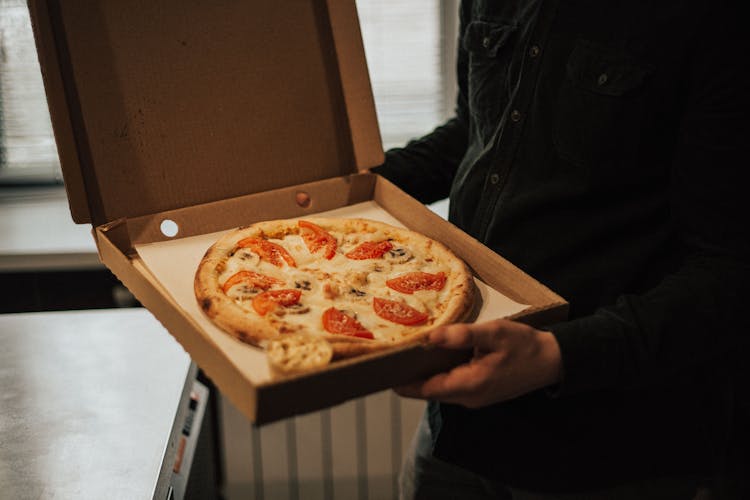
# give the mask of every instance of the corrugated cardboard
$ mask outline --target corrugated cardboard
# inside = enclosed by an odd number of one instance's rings
[[[30,8],[73,218],[79,222],[92,222],[101,259],[168,329],[216,384],[252,420],[259,423],[329,406],[344,400],[429,375],[464,360],[467,354],[412,346],[336,363],[324,371],[255,385],[176,302],[135,251],[135,246],[169,239],[158,228],[165,219],[178,223],[178,238],[211,233],[263,220],[305,216],[370,200],[408,227],[443,242],[466,260],[480,279],[513,300],[531,306],[515,318],[538,326],[562,319],[567,311],[564,300],[378,176],[355,172],[382,162],[382,152],[355,9],[353,1],[226,2],[128,2],[31,0]],[[300,191],[310,196],[311,202],[303,207],[296,202]]]
[[[218,3],[136,0],[126,2],[37,0],[29,2],[65,181],[75,221],[98,225],[118,218],[143,215],[356,172],[382,162],[382,152],[354,2],[309,0],[225,2]]]

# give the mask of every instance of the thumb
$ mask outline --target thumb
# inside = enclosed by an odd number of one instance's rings
[[[499,319],[486,322],[469,324],[453,324],[437,328],[429,334],[429,342],[434,345],[451,349],[468,349],[475,348],[482,352],[489,352],[502,348],[505,337],[511,333],[520,333],[531,328],[506,320]]]
[[[428,339],[431,344],[448,349],[470,349],[474,347],[474,340],[472,330],[470,326],[466,324],[453,324],[436,328],[430,332]]]

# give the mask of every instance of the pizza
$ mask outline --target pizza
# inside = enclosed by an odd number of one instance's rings
[[[267,349],[271,365],[282,372],[302,371],[326,365],[333,359],[350,357],[420,340],[434,327],[462,320],[471,310],[474,293],[472,276],[465,263],[444,245],[416,232],[375,221],[362,219],[306,218],[262,222],[228,232],[211,247],[202,258],[195,277],[195,295],[202,310],[219,327],[240,341]]]

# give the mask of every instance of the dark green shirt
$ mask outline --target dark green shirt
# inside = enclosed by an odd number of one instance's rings
[[[725,396],[733,353],[746,352],[748,330],[741,316],[748,298],[748,216],[745,180],[749,154],[747,54],[737,3],[732,2],[529,0],[462,3],[456,117],[425,137],[386,154],[386,163],[374,170],[426,203],[450,195],[450,221],[570,301],[570,321],[550,326],[560,345],[565,375],[556,397],[536,393],[476,411],[448,405],[432,406],[437,455],[509,484],[532,489],[568,490],[648,476],[710,473],[712,461],[727,430]]]

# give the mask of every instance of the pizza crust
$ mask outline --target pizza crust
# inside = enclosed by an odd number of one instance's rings
[[[284,335],[270,341],[266,348],[268,363],[272,374],[278,376],[289,375],[321,368],[328,365],[332,358],[333,352],[331,344],[322,338],[309,335]]]
[[[456,322],[466,318],[472,308],[475,292],[472,276],[466,264],[442,244],[418,233],[379,222],[361,219],[304,218],[334,234],[343,234],[339,243],[341,251],[373,238],[391,240],[405,250],[387,255],[388,263],[395,268],[406,265],[402,260],[422,259],[431,266],[443,270],[448,277],[443,294],[444,300],[437,299],[435,310],[430,311],[430,320],[424,325],[390,329],[397,332],[383,339],[374,340],[327,333],[318,325],[312,325],[318,318],[310,316],[307,322],[290,323],[283,318],[263,317],[242,306],[223,291],[220,278],[234,262],[239,242],[247,238],[291,241],[301,233],[297,219],[266,221],[231,231],[217,241],[204,255],[195,276],[194,289],[198,304],[207,316],[224,331],[243,342],[264,348],[270,340],[296,333],[309,335],[311,330],[317,330],[314,335],[328,341],[332,347],[332,359],[345,358],[382,350],[395,346],[423,341],[427,332],[437,326]],[[339,258],[337,266],[332,270],[323,257],[317,254],[310,256],[307,250],[294,249],[300,259],[306,259],[299,269],[284,265],[271,269],[282,277],[316,268],[316,264],[322,268],[316,276],[347,276],[347,283],[368,279],[367,274],[349,272],[347,260]],[[317,300],[335,300],[342,286],[330,286],[321,298],[321,289],[303,291],[303,297]],[[253,268],[257,261],[240,263]]]

